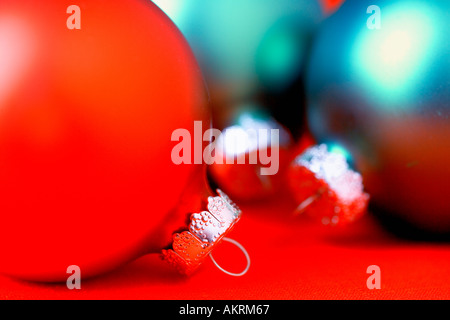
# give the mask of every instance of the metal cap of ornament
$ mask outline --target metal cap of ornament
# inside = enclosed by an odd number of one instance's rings
[[[363,215],[366,211],[369,199],[369,194],[365,193],[361,175],[349,168],[346,158],[342,154],[329,152],[326,145],[323,144],[309,148],[295,159],[290,168],[290,187],[296,200],[299,204],[296,211],[297,215],[307,211],[308,215],[319,219],[324,225],[342,225],[353,221]]]
[[[246,273],[250,264],[250,260],[248,254],[243,247],[231,240],[225,237],[239,220],[242,212],[230,199],[226,194],[219,189],[216,189],[218,196],[214,197],[208,197],[207,211],[192,214],[190,223],[189,230],[174,234],[173,239],[172,249],[163,250],[161,257],[183,274],[188,275],[192,274],[204,261],[211,253],[214,248],[223,240],[235,243],[244,253],[247,259],[247,266],[245,270],[238,274],[227,272],[218,266],[216,262],[212,259],[218,268],[228,274],[236,276],[240,276]]]

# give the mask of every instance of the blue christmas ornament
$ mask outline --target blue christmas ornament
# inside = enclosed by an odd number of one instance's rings
[[[336,143],[350,152],[354,159],[356,168],[363,174],[366,189],[371,195],[371,202],[382,212],[398,217],[421,228],[438,232],[450,232],[450,98],[450,37],[450,2],[446,0],[421,1],[417,0],[347,0],[337,12],[323,23],[314,42],[307,71],[308,120],[314,136],[321,142]]]

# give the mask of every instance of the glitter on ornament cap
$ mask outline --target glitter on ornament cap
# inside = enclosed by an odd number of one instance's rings
[[[362,179],[360,174],[350,169],[345,157],[341,154],[329,152],[326,145],[322,144],[308,149],[296,158],[291,165],[289,175],[289,184],[294,197],[299,204],[296,211],[297,214],[305,212],[310,216],[317,218],[325,225],[342,225],[353,221],[363,215],[366,211],[369,199],[369,195],[364,190]]]

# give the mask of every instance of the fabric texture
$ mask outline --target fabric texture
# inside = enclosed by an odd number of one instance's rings
[[[213,300],[234,300],[361,299],[450,299],[450,244],[443,242],[421,242],[405,240],[385,231],[372,215],[368,215],[351,225],[341,228],[331,228],[316,224],[305,217],[293,217],[290,212],[292,205],[288,200],[278,198],[271,203],[263,203],[241,206],[244,212],[241,220],[229,236],[244,246],[251,257],[251,265],[247,274],[241,277],[234,277],[221,273],[209,258],[193,276],[189,277],[180,276],[156,255],[145,256],[108,274],[91,279],[82,279],[81,290],[68,290],[65,284],[54,284],[32,283],[0,276],[0,299],[102,299]],[[244,254],[232,244],[224,241],[214,252],[213,257],[224,268],[232,272],[240,272],[245,268],[246,262]],[[380,266],[381,273],[381,289],[368,289],[366,283],[369,276],[366,269],[372,265]]]

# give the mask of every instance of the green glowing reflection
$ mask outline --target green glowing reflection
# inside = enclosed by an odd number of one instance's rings
[[[293,78],[301,67],[300,61],[303,61],[303,53],[306,49],[299,46],[304,43],[297,40],[298,35],[295,34],[289,30],[282,29],[267,34],[264,38],[259,49],[258,61],[258,70],[259,76],[263,82],[272,87],[284,87],[288,83],[294,80]]]

